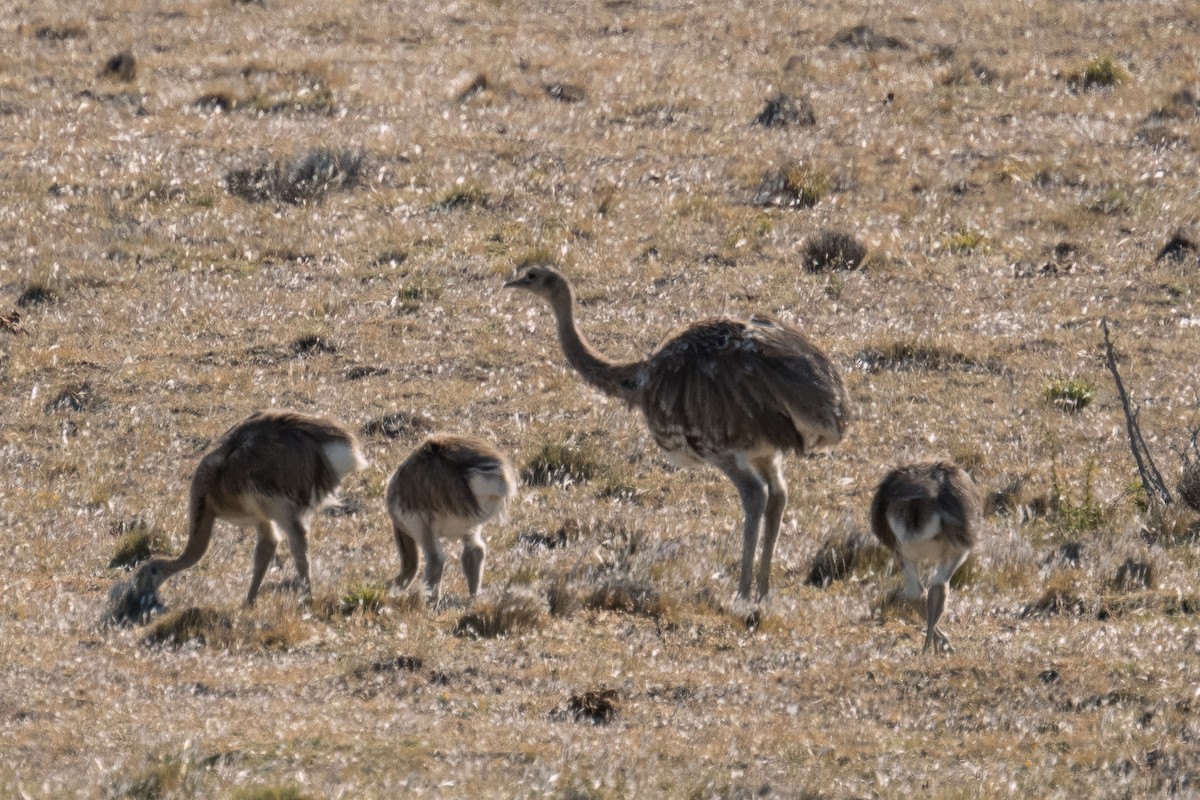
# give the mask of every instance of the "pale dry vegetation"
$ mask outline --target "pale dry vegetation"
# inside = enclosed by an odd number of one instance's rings
[[[1194,508],[1153,509],[1141,492],[1100,343],[1099,319],[1110,318],[1120,364],[1150,446],[1174,490],[1197,418],[1200,276],[1194,232],[1200,228],[1200,25],[1186,3],[1030,2],[886,4],[850,2],[325,3],[266,0],[68,4],[7,2],[0,36],[0,236],[0,459],[0,796],[29,797],[1061,797],[1193,796],[1200,791],[1200,526]],[[789,463],[790,497],[767,606],[753,611],[732,602],[740,559],[739,502],[722,475],[666,468],[641,421],[566,370],[545,308],[499,288],[517,263],[555,261],[578,287],[580,327],[613,358],[642,354],[673,327],[708,314],[768,312],[802,325],[842,367],[857,418],[835,455]],[[215,437],[252,410],[273,405],[331,414],[361,433],[372,466],[348,479],[341,503],[313,524],[314,605],[297,609],[287,561],[270,570],[258,607],[242,610],[252,538],[220,522],[208,557],[162,589],[169,610],[144,626],[102,627],[107,589],[145,552],[182,546],[189,472]],[[432,429],[478,433],[499,444],[531,477],[504,523],[489,527],[485,592],[471,605],[456,563],[447,564],[441,605],[381,590],[399,569],[382,501],[388,473]],[[866,537],[870,493],[889,464],[951,455],[967,463],[989,500],[981,543],[956,582],[945,623],[957,653],[920,659],[921,614],[892,601],[899,577]],[[806,249],[824,231],[843,232],[854,259],[840,246],[812,273]]]

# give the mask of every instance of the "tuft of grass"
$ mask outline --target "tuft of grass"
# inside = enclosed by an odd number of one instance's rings
[[[574,441],[570,438],[549,440],[527,461],[521,472],[522,481],[531,486],[569,485],[575,483],[585,483],[605,473],[605,467],[598,448],[587,440]]]
[[[16,305],[21,308],[27,308],[52,303],[60,299],[60,292],[56,285],[48,281],[36,280],[29,280],[24,286],[16,301]]]
[[[145,636],[144,641],[147,645],[167,645],[177,647],[192,641],[203,645],[212,644],[227,644],[232,641],[233,623],[229,616],[211,608],[191,607],[170,614],[156,622]]]
[[[1118,569],[1114,581],[1114,587],[1120,592],[1129,592],[1155,588],[1155,572],[1151,563],[1130,557],[1126,559]]]
[[[827,171],[809,166],[791,166],[767,171],[764,175],[752,199],[754,205],[793,208],[810,208],[818,204],[833,188],[833,179]]]
[[[440,300],[443,293],[443,287],[441,283],[425,273],[417,272],[409,275],[401,284],[391,302],[392,306],[406,312],[411,313],[420,308],[423,304]]]
[[[1200,543],[1200,518],[1193,509],[1175,504],[1167,506],[1156,504],[1148,509],[1143,525],[1142,538],[1149,543],[1165,547],[1190,546]],[[1141,489],[1140,481],[1137,486]]]
[[[1094,401],[1096,393],[1094,385],[1087,381],[1079,378],[1068,378],[1064,377],[1055,379],[1044,389],[1043,394],[1046,401],[1058,409],[1067,413],[1079,413]]]
[[[1126,68],[1121,65],[1110,56],[1106,55],[1089,60],[1080,72],[1075,74],[1075,80],[1084,90],[1115,87],[1127,81],[1130,76]]]
[[[59,411],[86,412],[96,411],[105,405],[88,380],[81,383],[69,385],[62,388],[56,393],[53,399],[47,402],[44,408],[47,413]]]
[[[119,537],[109,564],[109,568],[130,567],[157,554],[166,552],[170,545],[168,538],[165,533],[141,520],[137,520],[126,527]]]
[[[410,436],[416,436],[429,431],[433,428],[433,420],[419,412],[412,412],[400,411],[387,414],[381,417],[370,420],[362,425],[360,429],[362,434],[366,436],[379,436],[389,439],[393,439]]]
[[[886,369],[898,371],[922,370],[937,371],[957,371],[988,374],[1004,374],[1005,368],[996,358],[979,359],[955,350],[938,345],[910,339],[900,339],[878,347],[864,349],[857,354],[855,359],[865,371],[872,373]]]
[[[122,786],[118,786],[119,796],[133,800],[164,800],[171,797],[182,796],[186,788],[195,782],[195,770],[189,775],[189,765],[184,761],[177,758],[168,758],[148,766],[133,776]]]
[[[853,575],[865,576],[882,574],[892,566],[892,555],[888,550],[865,536],[856,533],[839,539],[831,539],[823,543],[810,564],[806,585],[821,587],[827,587],[834,582],[843,580]]]
[[[231,170],[224,175],[225,189],[233,196],[252,202],[282,202],[290,204],[303,204],[318,202],[333,191],[347,191],[357,187],[362,177],[365,154],[361,151],[345,149],[341,150],[320,147],[307,150],[290,160],[259,164],[252,167]]]
[[[436,203],[437,208],[446,211],[469,208],[487,208],[491,202],[488,192],[478,183],[461,180],[452,187],[441,194]]]
[[[655,618],[662,618],[670,615],[671,606],[658,590],[650,584],[627,577],[618,577],[607,580],[593,589],[584,601],[584,607],[590,610],[601,610],[633,614]]]
[[[1097,460],[1092,456],[1085,467],[1084,485],[1082,497],[1077,501],[1069,495],[1066,484],[1057,465],[1052,468],[1053,481],[1051,506],[1056,513],[1062,527],[1072,533],[1076,533],[1096,530],[1106,522],[1108,515],[1096,496],[1094,486],[1097,469]]]
[[[810,272],[821,272],[831,270],[854,270],[859,268],[866,255],[866,247],[849,233],[826,228],[806,241],[802,256],[804,267]]]
[[[618,711],[616,701],[619,696],[616,690],[607,688],[586,691],[572,696],[568,703],[568,709],[573,719],[577,721],[588,721],[597,725],[610,723],[616,716]]]
[[[550,582],[546,592],[546,597],[549,613],[554,617],[569,618],[579,609],[581,601],[578,592],[566,578],[556,578]]]
[[[751,124],[755,126],[768,127],[811,126],[816,124],[816,117],[810,100],[806,97],[794,97],[781,93],[773,96],[766,101],[764,107],[754,119]]]
[[[989,240],[981,232],[968,228],[964,228],[951,235],[946,241],[946,247],[953,253],[961,255],[987,250]]]
[[[298,786],[277,787],[262,785],[240,789],[233,794],[233,800],[309,800],[316,796],[304,793]]]
[[[1078,593],[1074,580],[1071,576],[1064,576],[1047,581],[1042,594],[1037,600],[1023,606],[1018,616],[1022,618],[1043,617],[1062,615],[1081,616],[1088,613],[1089,603]]]
[[[518,635],[540,629],[545,623],[546,611],[544,603],[536,597],[506,589],[497,596],[475,602],[475,609],[459,618],[452,633],[457,636],[465,636],[475,638],[492,638]]]
[[[375,585],[353,587],[343,594],[340,600],[340,610],[343,615],[350,615],[355,613],[368,614],[378,614],[386,605],[387,592],[386,587]]]

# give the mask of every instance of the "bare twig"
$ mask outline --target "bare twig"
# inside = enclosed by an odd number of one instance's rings
[[[1138,411],[1132,407],[1118,370],[1113,346],[1110,339],[1107,318],[1101,320],[1104,337],[1106,363],[1113,376],[1122,405],[1131,448],[1147,498],[1158,501],[1163,506],[1172,505],[1173,499],[1157,467],[1140,431],[1140,426],[1137,419]]]

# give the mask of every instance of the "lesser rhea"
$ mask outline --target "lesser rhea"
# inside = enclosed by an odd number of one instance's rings
[[[926,591],[926,637],[923,651],[952,652],[950,642],[938,625],[945,609],[949,580],[966,559],[975,542],[981,511],[981,501],[978,489],[969,475],[957,465],[945,461],[901,466],[888,472],[877,488],[870,511],[872,529],[877,538],[897,556],[906,578],[904,597],[917,600]],[[933,564],[933,570],[927,591],[919,570],[922,564]]]
[[[438,434],[427,438],[401,463],[392,476],[387,487],[386,502],[401,563],[401,570],[394,583],[398,589],[406,588],[417,573],[419,548],[425,559],[424,580],[431,599],[437,600],[445,559],[442,540],[463,541],[462,566],[470,596],[475,597],[481,585],[486,546],[481,535],[482,525],[500,514],[517,490],[515,472],[507,457],[488,442],[473,436]]]
[[[195,565],[207,551],[216,519],[223,519],[240,526],[253,525],[258,529],[253,559],[253,570],[246,603],[253,605],[280,538],[279,528],[286,534],[299,578],[303,600],[311,599],[306,517],[334,493],[346,475],[367,465],[355,436],[332,419],[283,410],[257,411],[227,431],[199,463],[191,479],[187,542],[177,558],[155,558],[140,567],[132,583],[142,598],[153,598],[161,584],[172,576]]]
[[[829,358],[798,329],[771,317],[753,315],[749,320],[717,318],[703,320],[670,335],[653,354],[641,361],[613,362],[591,348],[574,322],[574,295],[568,280],[553,268],[533,265],[505,286],[529,291],[547,300],[556,318],[559,341],[568,362],[592,386],[641,410],[656,442],[680,467],[707,463],[721,470],[737,487],[744,515],[742,562],[737,595],[745,600],[750,594],[757,543],[762,533],[762,551],[758,569],[757,596],[760,601],[768,595],[771,562],[787,498],[781,456],[790,451],[805,453],[831,449],[841,440],[850,418],[843,381]]]

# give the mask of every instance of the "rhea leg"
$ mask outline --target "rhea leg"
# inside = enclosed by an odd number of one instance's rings
[[[398,589],[402,590],[410,584],[417,572],[419,560],[417,544],[400,523],[393,516],[393,534],[401,564],[401,570],[393,585]]]
[[[923,652],[927,652],[932,646],[935,653],[940,652],[951,653],[953,649],[948,638],[939,628],[938,624],[945,610],[948,591],[948,582],[967,557],[968,553],[964,551],[950,556],[938,567],[932,579],[928,592],[926,616],[927,620],[927,633]]]
[[[937,626],[945,608],[947,589],[947,584],[935,584],[930,586],[928,592],[926,618],[927,624],[927,630],[925,642],[922,652],[928,652],[932,646],[935,653],[944,652],[954,652],[949,640]]]
[[[748,599],[753,575],[753,567],[759,532],[762,527],[768,496],[768,485],[759,474],[741,459],[733,456],[720,459],[716,464],[729,478],[738,490],[744,515],[742,565],[738,593],[739,599]]]
[[[290,513],[284,526],[288,539],[289,547],[298,573],[301,590],[301,602],[307,603],[311,601],[312,588],[307,553],[307,531],[303,522],[297,514]]]
[[[486,552],[486,547],[478,530],[474,530],[463,539],[464,545],[462,556],[462,567],[467,583],[470,596],[475,597],[482,583],[483,566]]]
[[[782,458],[776,454],[770,458],[757,463],[760,472],[766,479],[768,488],[761,557],[758,576],[758,599],[762,600],[767,596],[769,589],[769,579],[774,549],[780,529],[783,515],[788,496],[787,485],[782,473]]]
[[[431,600],[435,602],[438,600],[443,569],[446,557],[439,539],[431,530],[427,530],[422,547],[425,558],[424,577],[427,591]]]
[[[253,605],[272,558],[276,552],[278,540],[278,535],[273,525],[269,520],[258,524],[257,528],[258,534],[253,559],[253,565],[252,578],[246,601],[247,606]]]

